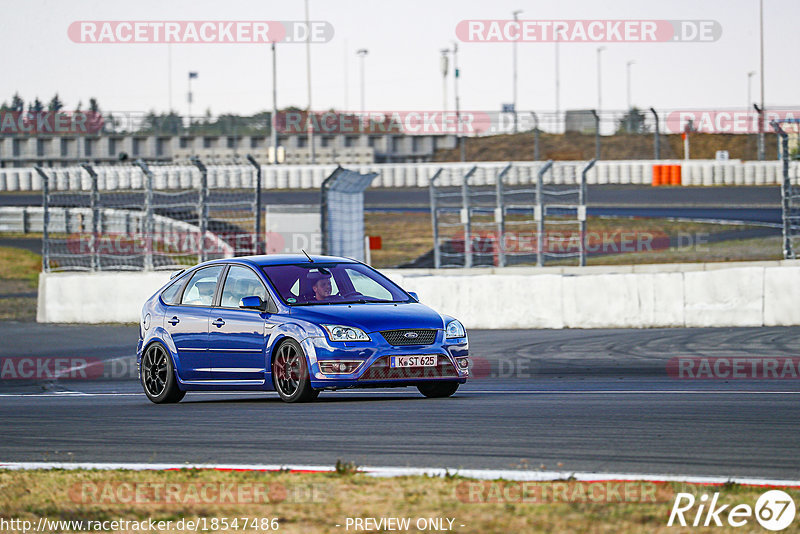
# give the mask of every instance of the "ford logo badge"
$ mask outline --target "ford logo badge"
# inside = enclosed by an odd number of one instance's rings
[[[406,332],[404,335],[405,338],[410,339],[414,339],[418,337],[418,334],[415,332]]]

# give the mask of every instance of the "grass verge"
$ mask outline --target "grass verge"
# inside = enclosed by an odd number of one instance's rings
[[[641,237],[651,240],[655,245],[651,250],[626,252],[589,256],[587,263],[591,265],[604,265],[772,260],[782,259],[781,238],[774,237],[736,238],[739,234],[745,236],[757,227],[742,225],[729,225],[647,218],[589,217],[587,223],[587,237],[620,239],[623,234],[636,241]],[[382,250],[372,250],[372,265],[378,268],[393,267],[413,260],[431,250],[433,241],[430,214],[417,212],[370,212],[365,215],[365,231],[367,235],[382,237]],[[535,236],[535,227],[530,223],[521,224],[510,216],[506,232],[516,232],[522,236]],[[440,229],[440,235],[444,237],[460,233],[463,229],[457,225]],[[574,226],[545,228],[549,232],[555,232],[575,230]],[[473,228],[474,233],[495,231],[491,225]],[[548,259],[548,264],[576,264],[576,259],[560,261]],[[726,234],[726,240],[714,242],[714,235]],[[670,239],[674,242],[672,246],[664,246]]]
[[[23,321],[35,320],[37,299],[32,295],[38,286],[38,277],[41,270],[41,256],[27,250],[10,247],[0,247],[0,320]]]
[[[452,531],[467,533],[551,532],[693,532],[698,529],[666,527],[677,492],[695,494],[699,505],[701,495],[719,493],[718,504],[747,504],[752,507],[765,488],[731,485],[713,486],[642,482],[582,483],[571,481],[531,483],[473,481],[456,476],[437,478],[422,477],[374,478],[346,470],[324,474],[300,473],[226,472],[207,470],[146,471],[41,470],[37,471],[0,471],[0,507],[2,517],[37,522],[41,516],[49,520],[102,521],[122,520],[139,521],[150,519],[160,521],[197,520],[203,517],[209,526],[212,518],[239,518],[240,527],[228,531],[264,532],[262,528],[240,528],[244,519],[277,519],[280,532],[347,532],[347,518],[408,518],[415,532],[417,520],[440,519],[445,526],[452,519]],[[760,530],[755,518],[750,517],[746,531]],[[786,489],[792,499],[800,499],[800,490]],[[685,515],[691,524],[698,505]],[[738,531],[726,525],[713,531]],[[784,532],[798,531],[791,527]]]
[[[41,270],[41,255],[36,254],[27,250],[9,247],[0,247],[0,280],[17,281],[23,281],[27,282],[30,288],[36,288],[38,283],[38,277]]]

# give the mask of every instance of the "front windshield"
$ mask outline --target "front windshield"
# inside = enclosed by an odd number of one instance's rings
[[[264,266],[263,270],[284,302],[290,305],[308,305],[373,302],[406,302],[410,300],[408,295],[383,276],[365,265],[354,263],[315,263],[311,264],[278,265]]]

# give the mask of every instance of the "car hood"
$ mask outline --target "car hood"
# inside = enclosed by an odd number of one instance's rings
[[[373,303],[369,304],[341,304],[306,306],[294,306],[291,311],[291,316],[318,324],[338,324],[358,327],[366,332],[371,332],[395,329],[442,329],[444,325],[442,317],[436,312],[424,305],[417,303]]]

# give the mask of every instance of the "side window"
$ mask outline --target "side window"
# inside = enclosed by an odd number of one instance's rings
[[[172,283],[169,287],[162,292],[161,298],[165,304],[170,305],[176,304],[175,303],[177,295],[181,288],[186,278],[180,277]]]
[[[383,300],[393,300],[392,293],[374,280],[359,272],[348,268],[346,271],[349,276],[355,290],[365,296]]]
[[[250,268],[239,266],[232,266],[228,272],[223,289],[221,301],[221,307],[238,308],[241,299],[248,296],[259,296],[263,301],[267,301],[267,291],[263,284],[255,273]]]
[[[187,285],[182,297],[181,304],[203,306],[212,306],[213,300],[218,278],[223,269],[223,266],[215,266],[201,269],[194,274]]]

